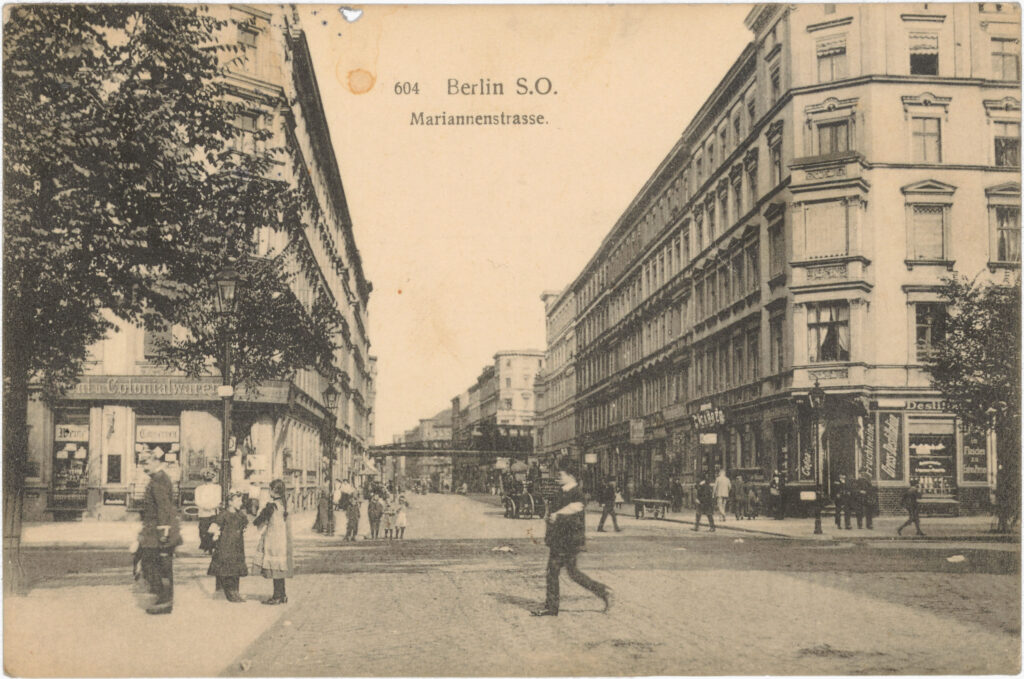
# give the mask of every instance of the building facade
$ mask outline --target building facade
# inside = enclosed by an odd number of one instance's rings
[[[545,455],[567,455],[576,458],[579,452],[576,446],[576,421],[573,407],[576,393],[575,356],[576,349],[574,323],[576,313],[575,298],[570,288],[561,293],[545,292],[541,298],[545,305],[546,337],[545,367],[537,381],[538,396],[537,451]]]
[[[138,462],[142,453],[157,448],[173,454],[172,474],[181,502],[186,506],[205,469],[218,466],[221,458],[221,401],[216,392],[222,379],[215,373],[195,379],[170,372],[152,362],[160,335],[120,322],[117,331],[91,348],[86,368],[76,387],[51,409],[33,397],[29,405],[30,438],[25,520],[90,516],[121,519],[141,498],[147,478]],[[344,479],[372,440],[375,365],[367,332],[367,305],[372,286],[364,275],[307,44],[295,13],[282,7],[211,6],[210,11],[229,21],[222,39],[245,46],[247,60],[226,76],[232,95],[249,106],[251,113],[240,117],[236,150],[243,153],[260,142],[287,149],[287,162],[281,164],[281,175],[313,196],[302,246],[315,264],[314,270],[299,272],[293,285],[298,299],[311,302],[314,288],[328,289],[344,318],[343,340],[334,360],[342,372],[336,416],[336,477]],[[309,505],[326,480],[327,456],[322,434],[328,416],[322,394],[328,382],[315,370],[301,370],[291,380],[262,384],[258,392],[236,389],[233,413],[232,483],[263,490],[272,478],[285,478],[297,505]],[[273,252],[287,246],[287,236],[266,227],[258,236],[258,255]],[[265,143],[249,133],[269,129],[274,137]]]
[[[673,476],[687,485],[720,467],[761,484],[777,469],[786,480],[789,512],[806,512],[816,487],[828,494],[837,475],[867,472],[877,484],[883,509],[893,509],[903,488],[916,478],[930,507],[955,511],[985,508],[994,482],[994,443],[986,432],[964,431],[933,388],[923,367],[946,314],[938,292],[944,276],[1014,276],[1020,265],[1020,16],[1017,4],[757,5],[745,20],[754,37],[562,297],[574,296],[576,446],[602,475],[614,475],[628,488],[665,487]],[[812,410],[807,395],[816,384],[825,391],[824,408]],[[565,403],[546,396],[545,429]],[[562,306],[546,304],[550,328]],[[549,357],[562,336],[549,333]]]

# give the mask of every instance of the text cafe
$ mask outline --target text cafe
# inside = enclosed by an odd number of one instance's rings
[[[962,430],[956,417],[946,411],[944,402],[940,400],[880,399],[871,403],[872,407],[864,421],[862,455],[862,466],[877,480],[882,510],[899,511],[898,498],[913,479],[917,481],[926,511],[954,513],[987,509],[989,502],[989,490],[994,480],[994,443],[987,432]]]

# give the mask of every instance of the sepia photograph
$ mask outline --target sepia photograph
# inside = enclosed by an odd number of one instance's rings
[[[1021,9],[1020,3],[396,4],[83,4],[5,4],[2,8],[3,672],[12,677],[469,677],[1018,675],[1021,669]]]

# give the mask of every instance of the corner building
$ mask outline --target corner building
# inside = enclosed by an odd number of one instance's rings
[[[963,431],[922,368],[946,315],[938,290],[947,275],[1002,279],[1020,268],[1020,7],[1011,3],[929,4],[757,5],[744,22],[754,36],[576,279],[555,300],[547,300],[550,367],[564,340],[555,317],[567,305],[574,307],[576,395],[545,393],[544,432],[569,408],[576,414],[575,447],[582,463],[632,489],[664,487],[677,475],[686,487],[721,466],[762,488],[774,469],[785,476],[787,513],[807,512],[800,491],[830,492],[835,478],[867,470],[878,485],[882,511],[895,511],[901,490],[918,478],[930,510],[954,512],[985,509],[994,483],[994,442],[987,432]],[[807,395],[817,383],[826,393],[823,409],[813,412]]]
[[[30,437],[25,520],[89,517],[125,519],[141,499],[148,479],[139,462],[140,453],[158,447],[178,458],[170,471],[179,502],[187,508],[204,469],[221,461],[221,401],[216,392],[222,380],[216,373],[195,379],[167,371],[150,361],[160,335],[119,321],[118,331],[90,348],[85,371],[77,385],[52,409],[33,397],[29,404]],[[358,475],[365,466],[365,449],[372,441],[376,359],[369,354],[367,307],[372,284],[365,278],[306,39],[294,11],[276,6],[218,5],[208,11],[228,21],[221,40],[246,46],[246,61],[225,75],[232,95],[250,109],[237,120],[236,152],[245,153],[261,142],[287,151],[279,170],[283,179],[306,190],[311,197],[304,238],[298,245],[316,266],[296,277],[293,292],[311,309],[314,288],[328,289],[345,319],[336,365],[343,371],[336,417],[336,478]],[[236,389],[232,420],[237,445],[232,455],[232,482],[264,490],[272,478],[285,478],[294,505],[304,508],[315,503],[317,489],[327,484],[327,465],[321,433],[328,414],[322,395],[328,381],[316,370],[301,370],[290,380],[264,383],[257,393]],[[266,227],[259,235],[259,255],[285,247],[287,236]],[[258,142],[252,133],[262,128],[273,131],[272,140]]]

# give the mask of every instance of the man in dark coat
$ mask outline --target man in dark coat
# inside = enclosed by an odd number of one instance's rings
[[[612,520],[615,532],[622,532],[617,523],[617,519],[615,511],[615,498],[616,492],[615,483],[612,478],[608,478],[605,484],[603,484],[598,493],[597,500],[602,506],[602,514],[597,527],[597,532],[603,532],[606,519],[610,516]]]
[[[144,461],[145,470],[150,477],[141,506],[142,529],[139,536],[139,544],[143,566],[151,590],[158,595],[154,605],[145,610],[150,614],[170,614],[173,607],[173,559],[175,547],[182,544],[177,509],[174,504],[172,483],[166,471],[163,453],[157,452]]]
[[[612,592],[608,587],[590,578],[577,568],[577,557],[585,542],[584,496],[580,487],[571,472],[572,464],[568,458],[561,458],[558,464],[561,489],[551,505],[553,511],[548,515],[545,542],[549,547],[546,583],[546,603],[544,608],[531,612],[537,616],[558,616],[560,602],[559,583],[560,570],[564,567],[572,580],[604,601],[604,610],[608,611],[612,603]]]
[[[877,491],[873,485],[868,471],[863,471],[860,476],[854,481],[851,494],[851,502],[858,529],[862,528],[862,518],[865,522],[868,529],[873,529],[872,521],[877,503]]]
[[[921,497],[921,492],[918,485],[918,479],[910,479],[910,485],[903,493],[900,499],[900,503],[908,512],[908,520],[898,528],[897,534],[901,535],[903,529],[913,524],[916,530],[916,535],[921,536],[925,535],[921,530],[920,526],[919,507],[919,501]]]
[[[709,524],[709,532],[715,532],[714,513],[714,498],[712,488],[709,482],[710,474],[702,477],[697,487],[697,500],[698,504],[693,531],[698,531],[702,515],[706,516]]]
[[[841,514],[845,514],[845,529],[851,529],[851,504],[850,489],[848,486],[845,474],[840,474],[833,488],[833,501],[835,505],[835,524],[837,529],[841,529],[844,527],[841,523]]]

